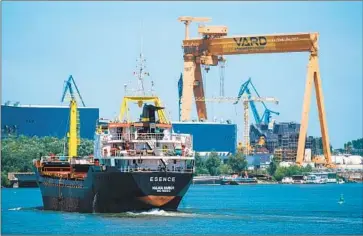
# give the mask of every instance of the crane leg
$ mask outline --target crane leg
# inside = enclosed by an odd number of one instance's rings
[[[299,166],[300,165],[302,164],[304,155],[305,148],[305,144],[307,131],[309,114],[311,100],[311,96],[313,80],[314,59],[313,56],[310,56],[308,65],[307,70],[307,76],[306,80],[304,97],[302,115],[299,136],[297,153],[296,162]]]
[[[203,98],[205,97],[204,92],[203,82],[201,70],[201,64],[197,63],[195,64],[194,79],[194,88],[193,86],[194,93],[194,97],[197,98]],[[199,120],[205,120],[207,119],[206,104],[204,100],[200,101],[196,101],[196,104],[197,112]]]
[[[203,80],[202,81],[201,69],[200,64],[192,60],[187,58],[184,62],[183,86],[183,95],[181,101],[181,120],[186,121],[190,120],[191,114],[192,102],[193,92],[195,98],[200,98],[204,97]],[[207,119],[206,110],[206,106],[205,101],[196,101],[197,112],[199,120],[203,119]]]
[[[315,67],[314,72],[314,81],[316,93],[316,98],[317,102],[320,125],[322,137],[322,141],[324,154],[326,161],[326,163],[329,167],[332,163],[331,162],[331,154],[330,145],[327,127],[327,123],[325,113],[325,109],[323,96],[322,85],[321,81],[319,68],[318,63],[318,57],[316,56],[314,64]]]
[[[194,78],[195,64],[194,62],[190,60],[191,61],[184,61],[183,83],[183,94],[181,100],[181,119],[182,121],[186,121],[190,120],[191,113],[192,101]]]

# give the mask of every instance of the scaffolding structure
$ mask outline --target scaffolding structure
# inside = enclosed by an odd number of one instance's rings
[[[298,141],[299,139],[300,124],[293,122],[282,122],[280,123],[274,124],[272,128],[265,124],[254,124],[250,126],[250,140],[251,146],[258,146],[259,137],[264,136],[266,141],[266,148],[269,153],[273,153],[276,160],[281,161],[295,162],[297,154]],[[319,154],[319,147],[322,145],[317,144],[317,139],[319,143],[319,138],[315,138],[311,136],[307,137],[306,136],[305,149],[311,149],[311,154],[315,155]]]

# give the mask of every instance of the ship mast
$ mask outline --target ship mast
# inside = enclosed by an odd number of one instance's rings
[[[149,76],[149,73],[145,71],[146,67],[146,60],[144,57],[142,52],[141,52],[137,61],[136,71],[134,73],[138,80],[138,84],[137,95],[140,95],[145,96],[144,79],[145,76]]]
[[[139,57],[136,61],[137,61],[136,70],[134,73],[134,76],[137,77],[138,81],[138,87],[136,93],[136,95],[141,96],[145,96],[146,94],[145,88],[144,85],[144,80],[145,76],[150,76],[149,72],[146,71],[146,59],[144,58],[143,49],[143,35],[141,34],[141,48],[140,52]],[[153,81],[151,81],[151,82],[151,92],[153,95],[154,85]],[[141,26],[141,31],[142,33],[142,24]],[[125,89],[126,91],[126,86]]]

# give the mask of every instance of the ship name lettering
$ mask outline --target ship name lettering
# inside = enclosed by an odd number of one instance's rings
[[[175,182],[175,177],[150,177],[150,182]]]

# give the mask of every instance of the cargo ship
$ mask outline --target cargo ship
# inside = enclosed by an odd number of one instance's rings
[[[34,167],[37,183],[40,187],[44,209],[49,210],[90,213],[90,212],[105,213],[115,213],[127,211],[142,211],[156,208],[166,210],[176,210],[192,182],[194,170],[194,156],[192,135],[186,134],[174,133],[172,127],[166,116],[160,100],[157,96],[124,96],[121,112],[117,120],[105,122],[98,120],[94,141],[94,155],[87,157],[78,157],[77,152],[79,130],[77,120],[77,102],[71,93],[70,114],[70,126],[68,136],[68,156],[44,156],[39,160],[34,160]],[[128,115],[124,118],[130,102],[134,103],[143,108],[139,119],[135,121],[128,120]]]

